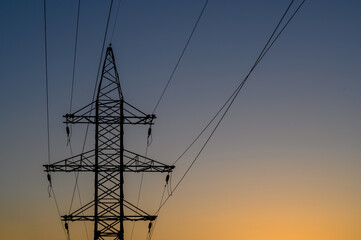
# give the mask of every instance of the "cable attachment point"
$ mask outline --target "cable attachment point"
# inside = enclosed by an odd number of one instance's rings
[[[47,179],[49,183],[47,191],[48,191],[49,199],[51,197],[51,193],[52,185],[51,175],[48,173],[47,175]]]

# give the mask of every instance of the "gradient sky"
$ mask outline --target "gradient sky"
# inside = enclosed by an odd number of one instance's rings
[[[186,178],[160,213],[153,239],[160,240],[224,239],[229,240],[361,240],[361,112],[360,108],[361,96],[361,1],[308,1],[252,75],[209,144]],[[1,66],[0,117],[0,235],[2,239],[57,240],[65,239],[53,199],[48,198],[46,176],[41,165],[47,163],[44,44],[42,1],[1,1],[0,14],[0,60]],[[285,0],[272,1],[260,0],[254,1],[210,0],[196,32],[167,92],[156,113],[158,118],[153,129],[153,142],[149,150],[149,157],[171,164],[201,130],[247,73],[289,2]],[[185,43],[204,1],[187,0],[179,1],[134,1],[124,0],[121,5],[112,41],[124,93],[126,100],[146,112],[152,111]],[[64,0],[60,1],[48,1],[48,35],[51,150],[51,162],[70,156],[61,116],[68,112],[71,82],[77,1]],[[106,19],[110,1],[83,0],[80,17],[78,55],[74,101],[74,110],[90,102],[98,66]],[[151,213],[157,209],[162,191],[165,175],[146,175],[139,207]],[[52,176],[61,214],[67,214],[74,182],[74,174],[59,173]],[[146,127],[126,128],[126,148],[144,154],[146,141]],[[179,162],[173,176],[173,183],[177,182],[201,145],[196,143],[194,149]],[[126,175],[126,199],[135,202],[140,177]],[[83,203],[92,199],[92,175],[81,175],[80,184]],[[85,129],[77,125],[73,130],[73,146],[75,154],[80,152]],[[84,226],[80,223],[70,223],[71,239],[86,240]],[[146,239],[147,224],[138,224],[133,240]],[[87,149],[92,148],[92,141],[88,140]],[[130,236],[128,224],[126,238]],[[78,198],[74,207],[80,206]],[[91,235],[91,224],[87,227]]]

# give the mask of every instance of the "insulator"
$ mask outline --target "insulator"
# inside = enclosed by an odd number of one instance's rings
[[[148,227],[149,233],[152,227],[152,222],[149,222]]]
[[[166,177],[166,184],[168,184],[170,176],[169,173]]]
[[[148,129],[148,138],[151,136],[152,132],[152,130],[151,125]]]
[[[70,129],[67,125],[66,128],[66,132],[68,137],[70,134]]]
[[[48,172],[47,177],[48,181],[51,183],[51,176]]]
[[[65,223],[65,228],[68,232],[69,230],[69,228],[68,223]]]

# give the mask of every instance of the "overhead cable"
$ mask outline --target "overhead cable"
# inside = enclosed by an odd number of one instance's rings
[[[161,94],[152,112],[152,114],[154,114],[163,98],[164,95],[169,85],[172,80],[175,73],[183,57],[197,27],[202,17],[207,5],[209,0],[206,0],[195,23],[189,36],[184,47],[183,48],[181,53],[175,65]],[[147,237],[149,240],[152,238],[152,234],[155,228],[157,219],[154,224],[153,228],[149,229],[149,231]],[[160,204],[160,208],[164,197],[165,190],[168,185],[168,180],[166,184],[161,198]],[[134,226],[133,224],[133,227],[131,237],[133,236]],[[149,145],[148,143],[150,142],[147,142],[147,150]],[[169,198],[169,194],[168,192],[168,196]],[[166,176],[169,177],[169,176],[170,175]],[[138,198],[139,200],[139,195]]]
[[[47,146],[48,164],[50,165],[51,160],[50,145],[50,130],[49,109],[49,94],[48,73],[48,60],[47,39],[47,15],[46,0],[43,1],[43,6],[44,26],[44,40],[45,60],[45,71],[46,91],[46,109],[47,129]],[[52,193],[52,194],[56,207],[60,218],[61,216],[57,200],[56,201],[56,197],[51,181],[51,177],[49,173],[48,173],[47,177],[49,182],[49,189]],[[63,230],[66,238],[67,238],[67,235],[63,225],[61,224]]]
[[[97,84],[98,84],[99,74],[101,68],[102,58],[104,50],[107,35],[112,8],[113,4],[113,0],[111,0],[111,1],[108,13],[107,21],[106,25],[105,30],[100,58],[95,84],[93,93],[92,102],[94,102]],[[76,36],[74,52],[73,67],[72,84],[71,91],[70,112],[71,113],[72,112],[73,92],[75,75],[76,57],[77,50],[78,36],[79,27],[80,5],[80,0],[78,2],[77,24],[76,27]],[[75,193],[77,192],[79,197],[80,205],[82,205],[80,191],[78,183],[79,179],[79,173],[78,171],[75,175],[75,185],[73,191],[70,205],[69,210],[69,214],[70,214],[72,207],[74,199]],[[85,135],[82,148],[82,153],[84,153],[86,141],[89,129],[89,124],[87,124],[86,129]],[[89,239],[87,228],[85,224],[84,222],[84,225],[87,239]],[[71,147],[71,143],[70,142],[71,155],[73,155]]]
[[[78,1],[77,17],[76,24],[76,28],[75,41],[74,48],[73,65],[72,75],[71,90],[70,102],[69,113],[73,112],[72,111],[73,97],[75,77],[76,62],[77,52],[78,38],[79,26],[80,8],[81,1],[79,0]]]
[[[146,159],[148,155],[148,150],[151,143],[150,138],[152,137],[151,124],[148,129],[147,139],[145,153],[144,155]],[[136,205],[137,209],[138,208],[140,200],[140,199],[142,188],[144,176],[144,172],[141,173],[140,185],[139,183],[138,193]],[[130,240],[134,239],[133,238],[134,231],[135,227],[135,222],[133,221],[131,233]]]
[[[155,229],[159,215],[158,213],[156,220],[155,218],[154,223],[151,229],[150,228],[147,234],[146,240],[151,240],[153,236],[153,233]],[[167,182],[164,186],[159,205],[159,209],[161,208],[165,194],[165,192],[168,184]],[[159,214],[159,211],[158,212]]]
[[[74,87],[75,77],[76,61],[77,51],[78,39],[79,25],[81,0],[78,0],[78,5],[76,22],[75,41],[74,48],[73,67],[72,75],[71,90],[69,113],[72,113],[72,107],[73,99]],[[69,214],[70,214],[72,207],[75,194],[76,188],[79,188],[78,183],[79,172],[78,172],[76,173],[75,174],[75,184],[73,192],[69,209]],[[71,132],[68,126],[67,124],[66,129],[68,140],[67,145],[69,145],[71,155],[73,158],[73,154],[72,147],[70,139],[71,135]],[[79,196],[80,198],[80,193]]]
[[[72,113],[73,96],[74,90],[75,75],[76,63],[77,50],[78,40],[79,25],[81,0],[78,0],[78,5],[76,22],[75,41],[74,48],[73,67],[72,75],[71,90],[69,113]],[[78,171],[75,175],[75,184],[73,192],[69,209],[69,214],[70,214],[72,207],[76,188],[79,188],[78,183],[79,172]],[[73,157],[73,154],[72,147],[70,139],[71,133],[68,126],[66,126],[66,127],[68,138],[67,146],[69,144],[71,156]],[[80,193],[79,196],[80,198]]]
[[[292,0],[289,5],[285,12],[281,18],[275,29],[272,33],[266,44],[259,55],[246,76],[240,83],[231,95],[226,102],[211,120],[206,126],[207,129],[210,125],[222,111],[225,107],[225,110],[216,124],[216,125],[195,157],[186,171],[173,189],[171,194],[173,194],[190,170],[212,137],[232,105],[246,82],[253,71],[270,49],[296,14],[302,6],[304,4],[305,0],[302,1],[275,37],[274,36],[276,33],[288,12],[294,1]],[[156,215],[168,200],[169,200],[170,196],[168,196],[162,204],[156,213]],[[204,133],[205,129],[204,128],[201,132],[202,135]],[[199,139],[200,135],[198,135],[196,139]],[[195,141],[193,141],[191,145],[193,145]],[[191,148],[189,146],[187,149]],[[185,155],[183,153],[181,156]],[[178,161],[179,159],[175,160]]]
[[[239,86],[236,89],[226,101],[212,118],[203,129],[191,143],[174,162],[173,165],[175,165],[188,151],[198,140],[208,128],[214,121],[235,95]],[[271,44],[269,44],[273,37],[283,20],[290,8],[294,1],[295,0],[292,0],[288,6],[274,30],[268,40],[257,59],[254,64],[249,73],[250,74],[263,56],[268,50],[269,48],[266,50],[267,46],[271,47],[276,39],[278,38],[279,34],[283,32],[284,28],[288,25],[289,21],[293,18],[293,16],[290,18],[278,35]],[[294,14],[299,10],[297,9]],[[299,6],[300,7],[303,3]],[[248,78],[248,76],[245,77]]]
[[[118,15],[120,7],[122,0],[119,0],[118,3],[117,10],[114,22],[111,36],[110,41],[111,42],[112,42],[115,30],[116,24],[118,19]]]
[[[50,153],[50,129],[49,110],[49,100],[48,73],[48,59],[47,40],[47,25],[46,6],[46,0],[43,1],[44,15],[44,36],[45,56],[45,71],[46,91],[46,111],[47,131],[47,148],[48,162],[50,165],[51,160]]]
[[[77,50],[78,42],[79,28],[80,16],[80,12],[81,0],[78,0],[77,13],[76,21],[75,40],[74,48],[73,65],[72,75],[71,88],[69,112],[70,114],[72,111],[73,100],[74,92],[75,72],[76,68]],[[70,215],[73,204],[74,199],[76,190],[77,190],[80,205],[83,206],[80,193],[80,189],[78,184],[79,172],[75,172],[75,185],[73,191],[69,209],[69,211],[68,215]],[[73,158],[73,152],[71,142],[71,136],[72,132],[67,124],[66,128],[67,136],[67,145],[69,146],[71,155]],[[89,239],[87,227],[85,223],[84,222],[84,226],[86,234],[87,239]],[[69,238],[70,237],[68,228],[67,230]]]
[[[199,23],[203,15],[205,9],[208,3],[208,0],[206,0],[200,13],[194,26],[182,51],[177,61],[165,86],[156,104],[152,113],[153,114],[154,114],[158,107],[174,75],[181,61],[186,50]]]
[[[61,219],[61,215],[58,203],[56,197],[53,187],[51,189],[53,196],[54,201],[56,206],[57,212],[58,214],[60,219]],[[60,220],[60,223],[62,227],[63,231],[65,235],[65,238],[68,239],[68,235],[66,230],[64,226]]]
[[[106,24],[104,36],[103,40],[101,53],[99,63],[96,77],[96,81],[94,87],[93,93],[91,106],[91,110],[89,114],[91,115],[93,110],[93,104],[95,99],[96,91],[99,79],[99,75],[101,67],[103,56],[104,49],[106,41],[106,39],[108,31],[109,23],[111,15],[112,8],[113,4],[113,0],[111,0],[110,7],[109,6],[108,16]],[[84,154],[86,141],[89,129],[89,123],[87,123],[86,126],[85,135],[83,144],[82,149],[82,154],[83,152]]]

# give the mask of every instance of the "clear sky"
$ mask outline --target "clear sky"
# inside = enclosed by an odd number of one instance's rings
[[[207,147],[183,182],[161,211],[153,239],[194,240],[198,239],[255,240],[361,240],[361,112],[360,107],[361,93],[361,2],[354,0],[344,1],[308,0],[280,38],[252,75]],[[0,235],[2,239],[57,240],[65,239],[53,199],[48,197],[46,176],[41,165],[47,163],[44,45],[43,26],[43,1],[1,1],[0,8],[0,61],[1,77],[0,100]],[[270,1],[262,0],[210,0],[197,29],[168,90],[156,113],[158,118],[153,129],[153,142],[149,150],[149,157],[171,164],[202,129],[247,73],[289,2],[285,0]],[[146,112],[151,113],[185,43],[204,2],[199,0],[167,1],[134,1],[124,0],[121,4],[112,40],[110,33],[106,43],[112,42],[123,89],[126,100]],[[70,156],[62,117],[69,109],[77,4],[76,0],[48,1],[48,34],[51,161],[57,161]],[[110,1],[83,0],[80,15],[78,57],[75,75],[74,110],[90,102],[97,72],[108,8]],[[139,206],[152,214],[157,209],[163,188],[165,175],[146,175]],[[53,182],[61,214],[68,214],[74,181],[73,174],[53,173]],[[147,127],[126,128],[126,148],[144,154]],[[172,183],[178,181],[202,144],[198,144],[177,164]],[[92,199],[92,176],[84,174],[79,178],[83,203]],[[126,175],[126,198],[135,203],[140,177]],[[72,141],[75,154],[80,152],[85,128],[75,126]],[[71,239],[87,240],[82,223],[70,223]],[[145,239],[147,227],[144,223],[135,227],[134,240]],[[127,225],[125,238],[129,239],[131,226]],[[86,149],[91,149],[94,143],[90,139]],[[114,14],[109,29],[114,27]],[[80,205],[76,197],[74,209]],[[91,236],[91,224],[87,228]]]

